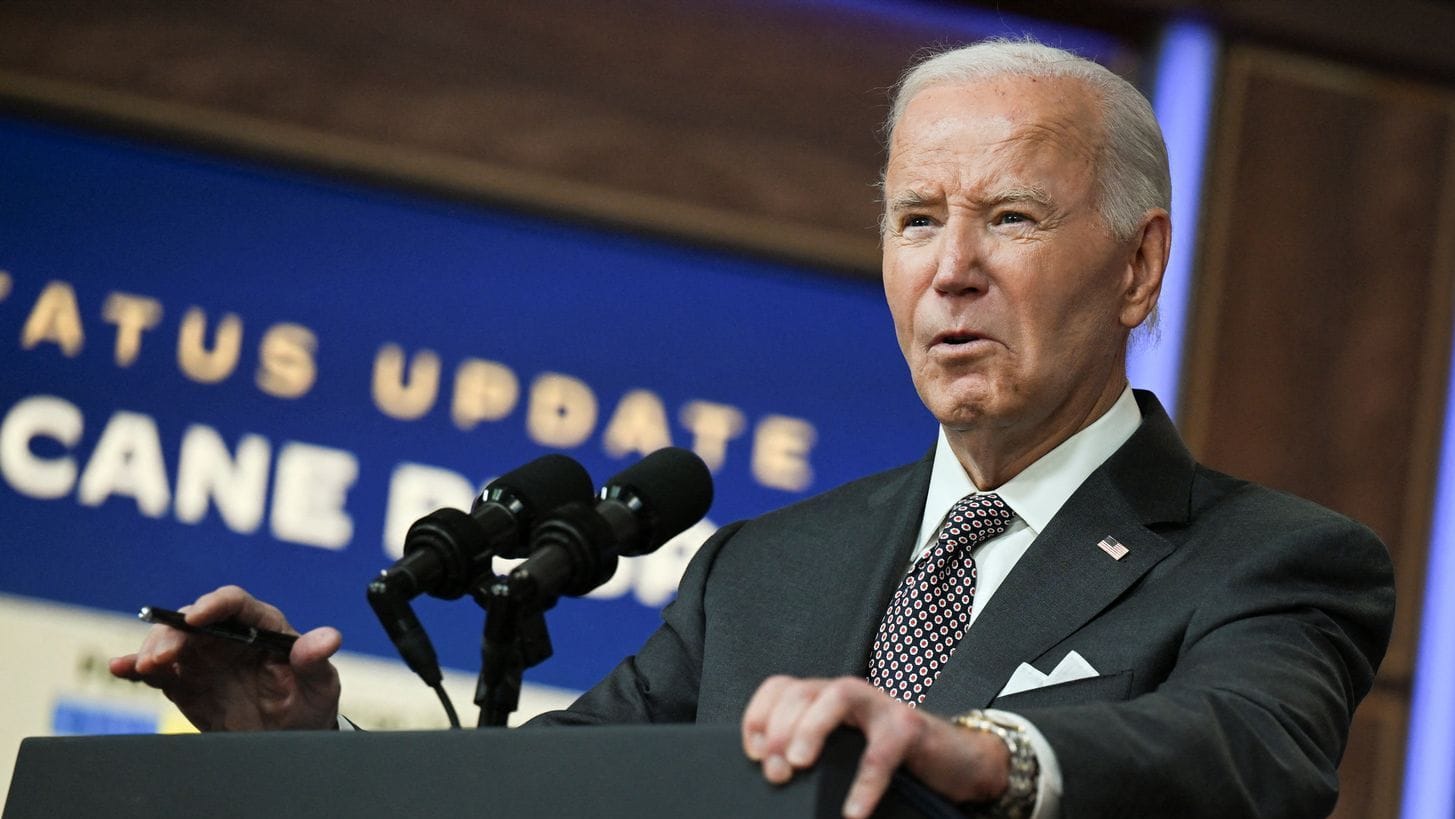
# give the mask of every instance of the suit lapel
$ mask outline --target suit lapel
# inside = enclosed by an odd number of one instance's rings
[[[1136,433],[1072,495],[1008,575],[957,648],[925,699],[924,707],[941,713],[986,706],[999,692],[1019,664],[1034,659],[1095,617],[1171,551],[1171,544],[1148,528],[1150,524],[1186,521],[1194,464],[1160,405],[1149,393],[1138,393],[1145,420]],[[1129,549],[1123,559],[1116,560],[1096,545],[1109,535]]]
[[[882,616],[909,561],[922,518],[933,461],[933,449],[921,462],[871,494],[862,513],[842,515],[841,524],[823,531],[824,559],[831,561],[829,570],[815,573],[823,588],[813,591],[818,597],[813,608],[803,614],[815,622],[805,624],[808,634],[822,635],[819,650],[826,652],[824,667],[837,674],[865,676],[868,666],[868,653]]]

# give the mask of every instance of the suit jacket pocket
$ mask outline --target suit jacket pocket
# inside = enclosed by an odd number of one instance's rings
[[[992,701],[988,707],[1010,711],[1024,708],[1082,704],[1096,702],[1115,702],[1127,699],[1131,691],[1134,671],[1128,670],[1037,688],[998,698]]]

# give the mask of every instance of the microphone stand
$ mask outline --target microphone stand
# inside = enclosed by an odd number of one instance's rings
[[[545,607],[525,607],[512,595],[506,576],[492,576],[472,590],[472,598],[485,610],[486,617],[482,635],[481,668],[474,699],[480,711],[477,727],[505,727],[511,713],[518,709],[524,670],[544,662],[553,652],[544,615]]]

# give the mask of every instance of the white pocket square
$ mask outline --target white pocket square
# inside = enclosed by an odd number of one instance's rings
[[[997,697],[1003,697],[1048,686],[1099,676],[1099,672],[1076,651],[1072,649],[1049,674],[1043,674],[1028,663],[1022,663],[1015,671]]]

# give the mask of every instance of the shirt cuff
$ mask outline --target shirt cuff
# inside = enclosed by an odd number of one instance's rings
[[[1057,819],[1060,815],[1060,800],[1063,788],[1062,776],[1055,753],[1044,736],[1031,722],[1016,714],[994,709],[986,709],[985,713],[997,720],[1013,724],[1025,733],[1036,755],[1039,772],[1035,808],[1030,819]]]

